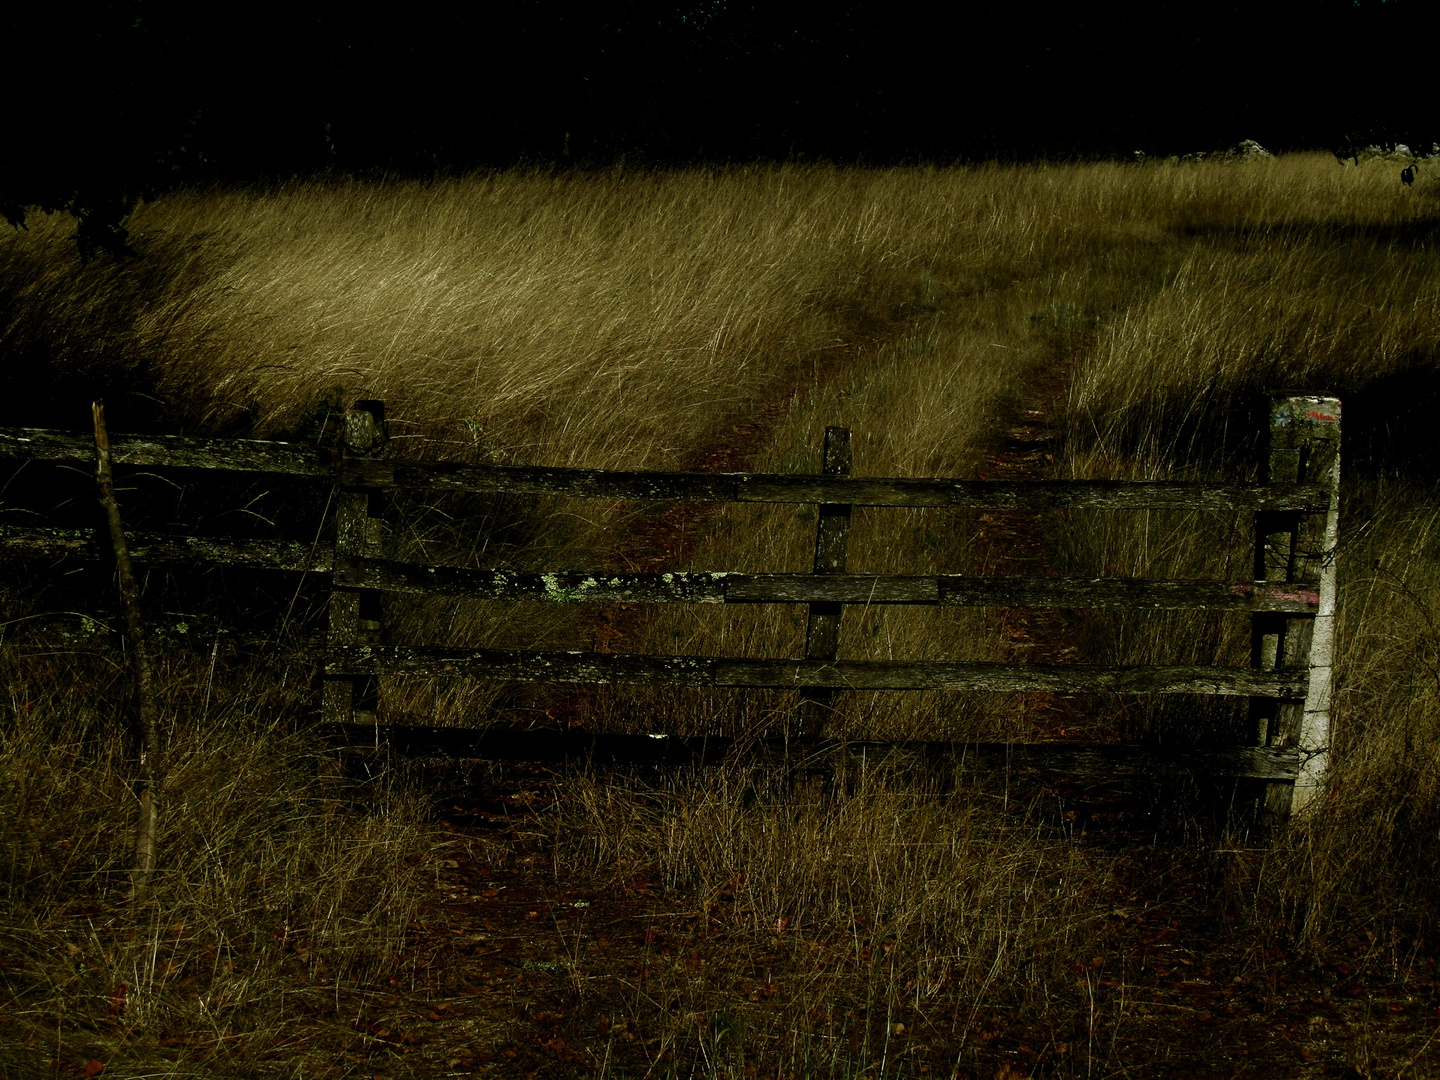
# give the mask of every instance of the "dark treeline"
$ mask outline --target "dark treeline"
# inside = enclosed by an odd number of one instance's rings
[[[505,0],[457,5],[418,1],[373,9],[332,2],[197,5],[184,0],[114,0],[55,9],[32,3],[5,16],[9,55],[44,61],[45,72],[13,62],[0,74],[10,127],[0,165],[0,208],[13,218],[24,205],[64,204],[70,198],[102,217],[108,204],[179,183],[260,179],[321,170],[435,172],[517,164],[604,165],[812,159],[870,163],[1171,153],[1218,148],[1248,137],[1277,149],[1438,138],[1427,66],[1411,59],[1431,37],[1431,0],[1228,0],[1222,3],[989,1],[935,7],[874,0],[835,0],[822,19],[792,0],[618,0],[612,3]]]

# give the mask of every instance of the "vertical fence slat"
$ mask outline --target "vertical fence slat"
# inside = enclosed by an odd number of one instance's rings
[[[377,495],[364,489],[350,489],[340,491],[336,504],[334,566],[338,577],[355,559],[379,557],[382,533]],[[381,592],[334,585],[329,598],[328,647],[381,643]],[[378,700],[378,682],[371,676],[326,678],[322,690],[322,716],[326,723],[375,723]],[[364,399],[346,413],[344,429],[344,454],[348,456],[369,456],[379,452],[385,441],[383,402]]]
[[[815,551],[812,572],[817,575],[840,574],[845,573],[852,506],[842,504],[819,504]],[[805,659],[831,661],[837,659],[839,630],[843,607],[840,602],[812,602],[808,607]],[[829,689],[809,689],[801,692],[799,727],[802,736],[819,736],[831,712],[836,691]],[[852,470],[851,431],[846,427],[831,426],[826,429],[822,467],[825,475],[849,476]]]
[[[1306,481],[1327,483],[1331,493],[1329,509],[1323,518],[1310,514],[1298,537],[1297,556],[1307,580],[1318,580],[1319,608],[1312,620],[1307,660],[1309,671],[1307,695],[1299,722],[1296,743],[1302,754],[1302,763],[1292,792],[1291,812],[1299,814],[1316,804],[1328,767],[1331,724],[1335,627],[1338,586],[1337,571],[1341,458],[1341,409],[1339,399],[1328,397],[1305,398],[1303,422],[1309,429],[1309,454],[1305,466]]]
[[[1266,811],[1281,818],[1310,803],[1324,776],[1328,744],[1335,587],[1334,551],[1338,537],[1340,402],[1333,397],[1289,394],[1272,400],[1265,481],[1277,483],[1325,483],[1330,491],[1329,510],[1323,515],[1288,512],[1262,512],[1256,515],[1256,580],[1279,584],[1302,584],[1316,587],[1320,594],[1319,613],[1313,618],[1265,612],[1252,620],[1252,665],[1267,670],[1309,670],[1311,680],[1306,701],[1252,701],[1258,743],[1274,747],[1300,747],[1306,762],[1295,784],[1276,782],[1266,784],[1264,802]]]

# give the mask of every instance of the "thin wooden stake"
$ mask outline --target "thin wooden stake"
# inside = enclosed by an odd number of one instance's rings
[[[97,400],[93,404],[97,480],[101,505],[105,513],[116,565],[118,588],[125,616],[135,678],[135,695],[138,718],[139,752],[136,788],[139,812],[135,842],[135,862],[131,874],[131,900],[141,900],[147,890],[157,857],[157,828],[158,810],[155,797],[160,761],[158,734],[158,707],[138,591],[114,488],[109,442],[105,421],[103,401]]]

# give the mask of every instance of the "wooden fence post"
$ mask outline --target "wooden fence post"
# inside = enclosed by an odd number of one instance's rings
[[[845,574],[852,506],[846,504],[818,504],[816,544],[812,572],[817,575]],[[841,602],[811,602],[808,607],[805,659],[833,662],[837,658],[839,629],[843,606]],[[836,690],[824,688],[801,690],[800,715],[800,735],[810,737],[820,735],[832,709]],[[852,466],[850,428],[831,426],[826,429],[823,455],[822,472],[827,475],[850,476]]]
[[[344,583],[352,574],[355,561],[380,555],[383,543],[379,496],[364,488],[341,488],[336,501],[335,536],[327,647],[379,644],[381,637],[381,595],[378,590],[357,588]],[[375,723],[378,698],[378,680],[373,676],[339,676],[324,679],[321,719],[328,724]],[[370,456],[380,452],[386,439],[383,401],[360,400],[345,415],[342,456]]]
[[[1309,617],[1272,613],[1258,614],[1252,618],[1252,665],[1267,671],[1309,670],[1309,682],[1305,701],[1251,700],[1260,745],[1297,747],[1302,753],[1302,765],[1294,783],[1267,782],[1263,807],[1269,814],[1283,818],[1310,805],[1322,784],[1328,760],[1336,588],[1335,554],[1338,538],[1340,456],[1340,401],[1332,397],[1290,394],[1272,399],[1265,482],[1325,484],[1330,493],[1328,511],[1323,515],[1298,512],[1259,512],[1256,516],[1255,580],[1297,586],[1299,592],[1318,594],[1317,615]]]

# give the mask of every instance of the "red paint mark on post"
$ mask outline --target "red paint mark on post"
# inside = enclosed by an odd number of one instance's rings
[[[1319,592],[1313,589],[1289,587],[1260,587],[1255,591],[1258,598],[1312,604],[1319,604]]]
[[[1322,422],[1338,422],[1340,418],[1338,415],[1334,415],[1323,413],[1318,410],[1313,410],[1308,413],[1310,419]]]
[[[1319,591],[1301,586],[1283,585],[1273,585],[1265,583],[1242,583],[1231,584],[1230,590],[1233,595],[1251,597],[1262,600],[1285,601],[1306,604],[1319,604]]]

